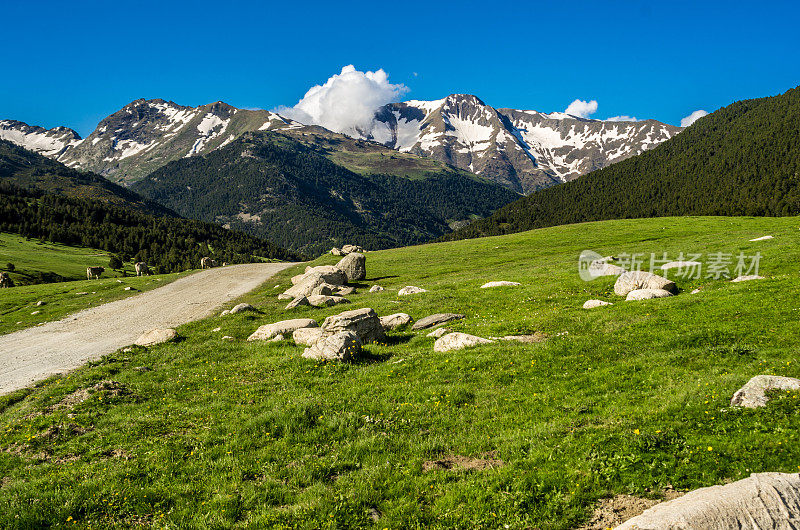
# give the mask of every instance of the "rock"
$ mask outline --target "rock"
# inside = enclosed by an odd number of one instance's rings
[[[697,294],[701,292],[701,289],[697,288],[690,292],[690,294]]]
[[[353,252],[348,254],[337,263],[336,267],[345,274],[348,283],[362,280],[366,278],[366,256],[358,252]]]
[[[36,315],[40,314],[40,311],[38,310],[31,312],[31,315]]]
[[[702,263],[694,261],[672,261],[661,265],[660,270],[668,270],[676,268],[681,269],[689,269],[702,266]]]
[[[595,278],[605,276],[618,276],[626,272],[624,268],[607,262],[611,257],[595,260],[590,263],[588,271],[590,278]]]
[[[324,282],[335,285],[345,285],[347,282],[347,278],[343,271],[338,266],[324,265],[325,266],[307,267],[306,274],[314,273],[320,275],[324,281]]]
[[[35,305],[38,307],[40,307],[46,304],[46,302],[42,301],[37,301]]]
[[[591,309],[599,307],[613,305],[612,303],[601,300],[595,299],[591,299],[586,301],[583,305],[583,309]]]
[[[300,296],[293,299],[285,308],[287,310],[302,306],[309,306],[311,305],[307,297],[303,296]]]
[[[504,281],[493,281],[484,284],[480,288],[488,288],[506,286],[518,286],[522,284],[518,282]]]
[[[317,295],[330,296],[334,294],[336,288],[333,284],[323,283],[314,288],[311,293],[313,295]]]
[[[124,290],[127,291],[132,291],[137,289],[134,289],[134,288],[130,286],[128,286],[124,287]]]
[[[784,529],[797,528],[800,523],[800,473],[754,473],[750,477],[724,485],[711,486],[691,491],[679,498],[658,504],[618,526],[616,530],[656,530],[679,529],[693,530],[764,529]]]
[[[414,286],[407,286],[402,288],[398,291],[398,295],[402,295],[400,296],[415,294],[428,292],[427,290]]]
[[[271,339],[270,339],[266,342],[278,342],[283,341],[285,340],[285,336],[283,334],[279,334],[277,335]]]
[[[137,339],[134,344],[138,346],[147,347],[171,341],[175,339],[177,335],[176,331],[170,327],[165,329],[153,329],[146,332]]]
[[[330,250],[330,254],[334,255],[335,256],[343,256],[344,254],[340,248],[337,248],[335,247]]]
[[[217,327],[211,330],[213,332],[217,332],[221,331],[221,327]]]
[[[300,296],[311,296],[315,288],[321,285],[331,283],[326,280],[324,275],[318,272],[313,271],[304,275],[301,281],[295,284],[284,292],[279,298],[281,300],[281,296],[288,297],[290,300]]]
[[[674,282],[660,276],[644,271],[631,271],[620,275],[615,284],[614,289],[615,293],[620,296],[624,296],[633,290],[646,289],[656,289],[667,290],[677,295],[677,288]]]
[[[411,323],[413,320],[408,314],[402,313],[397,313],[382,317],[379,319],[382,326],[385,330],[394,330],[405,326]]]
[[[752,378],[741,388],[735,392],[731,400],[731,406],[739,406],[749,408],[764,407],[770,399],[766,394],[770,391],[779,391],[800,390],[800,379],[779,376],[767,375],[757,375]]]
[[[286,320],[270,324],[262,325],[252,334],[248,337],[247,341],[264,340],[268,340],[279,334],[287,335],[292,333],[297,329],[318,327],[317,322],[312,319],[306,318]]]
[[[299,345],[312,346],[321,339],[330,335],[320,328],[301,328],[296,330],[292,333],[292,337],[295,343]]]
[[[293,296],[290,294],[284,293],[282,293],[278,295],[278,299],[281,300],[293,300],[298,297]],[[303,296],[305,295],[300,295]]]
[[[77,295],[75,296],[81,296],[86,295],[89,293],[87,292],[77,292],[73,294]]]
[[[302,355],[305,358],[320,360],[327,360],[348,361],[360,355],[362,346],[362,342],[354,331],[340,331],[320,339],[312,346],[306,349]]]
[[[346,255],[352,253],[363,253],[364,249],[360,246],[354,245],[344,245],[341,250],[342,250],[342,253]]]
[[[230,310],[226,309],[227,310],[223,310],[220,314],[220,316],[225,316],[229,314],[230,314]]]
[[[441,324],[454,320],[463,319],[465,315],[461,314],[445,313],[437,314],[430,315],[419,320],[412,326],[412,330],[417,330],[426,329]]]
[[[327,317],[321,327],[325,331],[331,333],[337,333],[341,331],[352,331],[357,334],[362,343],[382,342],[386,340],[386,335],[379,319],[375,311],[370,308],[365,308],[345,312]]]
[[[336,294],[344,296],[354,294],[357,292],[355,287],[349,286],[345,286],[343,287],[338,287],[335,292]]]
[[[339,296],[333,296],[319,295],[315,294],[308,297],[308,301],[312,306],[319,307],[328,307],[339,304],[346,303],[350,303],[349,299]]]
[[[384,291],[384,289],[382,286],[378,285],[374,285],[370,288],[369,292],[372,293]]]
[[[765,235],[767,236],[764,236],[756,238],[749,240],[751,242],[755,242],[760,241],[773,239],[773,236],[769,235]]]
[[[663,289],[637,289],[629,292],[626,298],[626,301],[648,300],[648,299],[663,298],[673,296],[673,293]]]
[[[756,275],[743,275],[745,276],[740,276],[730,281],[735,283],[740,282],[754,280],[766,279],[762,276]]]
[[[431,337],[438,338],[450,332],[451,331],[447,328],[441,327],[443,328],[438,328],[431,332],[426,335],[427,337]]]
[[[438,338],[434,344],[434,351],[439,352],[444,352],[463,349],[485,344],[492,344],[494,341],[463,333],[456,332],[450,333]]]
[[[228,335],[224,336],[220,339],[223,340],[232,341],[234,338],[231,336],[226,336]]]
[[[230,311],[230,314],[235,314],[247,311],[258,311],[255,307],[247,303],[240,303],[232,308]]]

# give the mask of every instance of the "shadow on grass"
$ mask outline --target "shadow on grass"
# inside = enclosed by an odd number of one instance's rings
[[[366,365],[380,363],[385,362],[390,359],[393,355],[393,353],[389,352],[378,354],[364,349],[358,358],[350,360],[348,364],[355,365]]]
[[[378,277],[365,279],[364,281],[371,282],[377,281],[385,279],[390,279],[397,278],[400,276],[396,275],[392,275],[388,276]]]

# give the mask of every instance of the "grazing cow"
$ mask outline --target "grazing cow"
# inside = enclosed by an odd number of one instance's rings
[[[10,275],[6,272],[0,272],[0,288],[9,288],[14,286],[14,284],[10,277]]]
[[[214,267],[216,264],[214,260],[209,257],[203,257],[200,262],[201,266],[201,269],[205,269]]]
[[[104,267],[88,267],[87,270],[87,279],[91,280],[92,279],[99,279],[101,275],[105,270]]]
[[[136,263],[135,264],[135,268],[137,276],[150,275],[152,274],[146,262],[138,262]]]

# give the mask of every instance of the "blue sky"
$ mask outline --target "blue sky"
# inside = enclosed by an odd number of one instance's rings
[[[800,84],[800,7],[791,2],[626,2],[611,0],[580,2],[385,2],[205,2],[42,1],[34,2],[4,2],[0,116],[48,127],[66,124],[86,136],[102,118],[137,98],[161,98],[193,106],[221,100],[240,107],[272,108],[297,103],[307,90],[352,63],[359,70],[385,69],[391,83],[403,83],[409,90],[404,99],[438,99],[450,93],[473,93],[492,106],[562,112],[575,98],[598,101],[597,119],[623,114],[675,124],[696,109],[714,110],[739,99],[775,95]]]

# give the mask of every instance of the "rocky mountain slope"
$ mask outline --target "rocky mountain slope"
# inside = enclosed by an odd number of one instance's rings
[[[357,131],[360,135],[401,151],[429,157],[468,170],[526,195],[535,190],[572,180],[584,174],[641,153],[678,133],[682,129],[652,120],[640,121],[605,121],[580,118],[562,113],[545,114],[540,112],[493,108],[472,95],[455,94],[438,101],[411,101],[387,105],[377,112],[375,125],[368,131]]]
[[[675,135],[681,129],[651,120],[639,122],[615,122],[583,119],[559,113],[545,114],[537,112],[493,108],[472,95],[452,95],[438,101],[412,101],[387,105],[377,110],[375,123],[368,131],[350,131],[354,137],[374,141],[403,153],[427,157],[479,175],[520,193],[525,193],[571,180],[583,174],[640,153]],[[335,138],[337,134],[318,127],[308,127],[269,111],[238,109],[221,102],[195,107],[189,107],[158,99],[134,101],[100,122],[96,130],[84,140],[67,128],[44,129],[12,121],[0,121],[0,139],[6,139],[55,159],[69,166],[95,172],[117,182],[138,180],[172,161],[210,152],[228,144],[248,131],[280,130],[299,139],[310,132]]]
[[[641,155],[588,174],[564,185],[539,191],[501,208],[490,217],[473,223],[446,237],[456,239],[496,235],[555,225],[599,220],[689,215],[766,216],[799,215],[800,209],[800,86],[779,96],[739,101],[700,119],[676,137]]]

